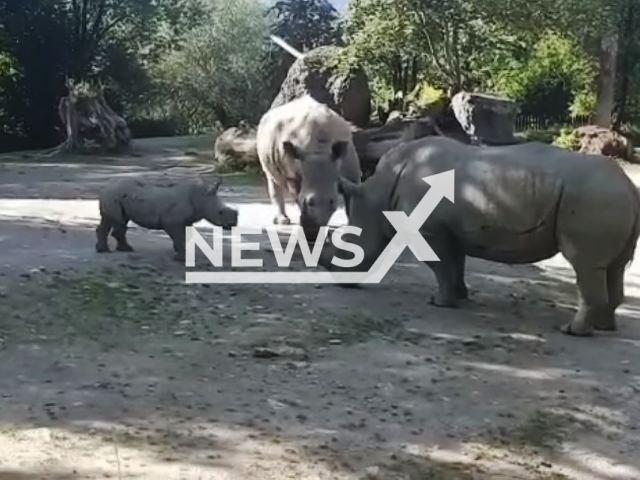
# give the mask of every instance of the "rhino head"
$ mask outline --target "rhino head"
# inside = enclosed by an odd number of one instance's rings
[[[356,184],[341,176],[339,180],[340,191],[349,196],[350,200],[348,210],[349,225],[360,229],[360,235],[344,234],[343,239],[348,243],[359,246],[364,253],[364,257],[358,265],[349,267],[341,266],[340,262],[335,260],[350,260],[354,254],[340,250],[332,243],[325,244],[319,259],[319,265],[327,270],[335,272],[359,272],[368,271],[388,244],[390,239],[387,233],[387,221],[382,212],[387,208],[384,204],[385,196],[379,195],[377,183],[378,179],[373,177],[362,183]]]
[[[227,230],[238,225],[238,211],[224,204],[218,195],[218,190],[222,180],[217,176],[212,182],[208,182],[201,177],[201,182],[194,199],[194,204],[199,215],[214,225],[220,226]]]
[[[347,141],[325,142],[318,142],[312,147],[304,151],[289,141],[284,141],[283,146],[285,153],[289,158],[300,162],[302,174],[299,183],[296,187],[297,202],[301,212],[300,223],[306,236],[309,241],[315,241],[319,232],[320,228],[327,225],[331,217],[337,209],[339,196],[338,187],[342,162],[348,151],[348,145]]]

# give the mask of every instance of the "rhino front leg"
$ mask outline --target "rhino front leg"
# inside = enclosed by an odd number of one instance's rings
[[[268,177],[267,180],[269,194],[272,205],[277,208],[277,213],[273,220],[273,223],[279,225],[289,225],[291,222],[286,213],[284,197],[284,191],[282,187],[276,184],[272,177]]]
[[[110,224],[105,217],[102,217],[98,226],[96,229],[96,236],[97,240],[96,247],[96,251],[99,253],[105,253],[110,251],[108,243],[108,236],[112,228]]]
[[[134,250],[128,242],[126,237],[127,229],[127,222],[123,221],[113,225],[112,236],[117,242],[116,250],[122,252],[133,252]]]
[[[185,231],[186,227],[183,225],[173,225],[166,227],[165,232],[169,235],[173,242],[173,246],[175,253],[174,259],[177,261],[185,261],[186,257],[186,235]]]
[[[453,308],[457,307],[461,292],[460,283],[459,284],[462,275],[462,285],[464,285],[464,257],[461,257],[463,261],[461,265],[459,253],[454,241],[453,243],[448,235],[433,235],[425,238],[440,260],[424,262],[435,274],[438,285],[438,292],[432,299],[432,303],[436,306],[449,308]],[[459,270],[462,266],[462,272]]]
[[[576,274],[579,293],[579,308],[572,322],[562,327],[561,330],[564,334],[579,336],[592,336],[596,325],[605,325],[609,323],[611,318],[611,310],[609,305],[609,301],[607,281],[607,274],[606,269],[581,267],[574,267]]]

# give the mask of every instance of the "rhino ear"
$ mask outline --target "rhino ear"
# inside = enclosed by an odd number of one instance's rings
[[[284,141],[282,145],[284,150],[285,154],[293,159],[302,160],[302,157],[298,148],[293,145],[294,144],[289,141]]]
[[[332,161],[336,161],[346,156],[348,145],[347,141],[338,141],[333,144],[331,149],[332,151]]]
[[[219,188],[222,181],[221,178],[216,176],[212,182],[210,183],[205,182],[205,193],[209,195],[211,195],[216,194]],[[203,180],[204,182],[204,177]]]
[[[357,184],[342,176],[340,176],[338,184],[338,188],[340,193],[351,196],[360,196],[362,193],[362,184]]]

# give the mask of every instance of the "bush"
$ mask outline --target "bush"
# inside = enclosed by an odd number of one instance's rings
[[[152,97],[157,109],[168,110],[182,122],[187,123],[191,131],[201,131],[219,124],[226,128],[244,120],[255,123],[268,107],[271,99],[265,94],[264,67],[264,55],[267,45],[268,25],[261,6],[253,0],[214,0],[212,4],[209,20],[204,24],[186,33],[184,41],[180,48],[165,56],[153,74],[157,87],[156,95]]]
[[[587,116],[594,114],[596,110],[596,106],[597,98],[594,90],[584,90],[577,93],[574,98],[573,102],[570,107],[569,110],[572,117]]]
[[[500,93],[520,101],[523,114],[562,116],[570,111],[574,115],[584,115],[592,113],[595,106],[594,89],[594,80],[596,76],[596,67],[593,61],[573,39],[554,34],[547,34],[536,44],[524,59],[503,70],[496,75],[495,86]]]
[[[531,130],[523,132],[519,134],[525,141],[530,142],[538,142],[548,144],[552,144],[560,132],[560,128],[551,128],[546,130]]]
[[[569,150],[579,150],[580,146],[580,139],[576,132],[574,128],[561,128],[559,135],[554,138],[553,145]]]

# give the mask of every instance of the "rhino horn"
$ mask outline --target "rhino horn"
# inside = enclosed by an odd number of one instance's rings
[[[339,180],[339,190],[344,194],[351,196],[358,196],[361,192],[362,184],[357,184],[342,176],[341,176]]]

